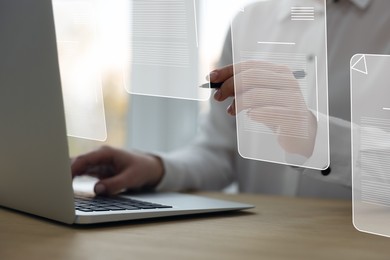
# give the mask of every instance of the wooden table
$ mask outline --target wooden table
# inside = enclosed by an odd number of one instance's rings
[[[0,260],[17,259],[56,259],[177,259],[289,259],[371,259],[390,259],[390,239],[356,231],[352,225],[351,216],[351,203],[347,201],[339,201],[262,196],[263,195],[230,195],[215,193],[201,193],[206,196],[254,204],[256,208],[242,212],[171,218],[98,225],[88,227],[68,226],[8,210],[0,208]]]

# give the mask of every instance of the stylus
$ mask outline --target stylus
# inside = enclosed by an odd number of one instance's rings
[[[202,88],[208,88],[215,89],[220,88],[223,84],[225,82],[215,83],[209,82],[211,83],[206,83],[200,86]],[[293,74],[296,79],[300,79],[305,78],[306,74],[307,73],[303,70],[299,70],[297,71],[293,71]]]

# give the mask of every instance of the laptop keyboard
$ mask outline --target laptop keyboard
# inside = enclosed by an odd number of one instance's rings
[[[110,211],[135,210],[163,209],[172,208],[172,206],[170,206],[153,203],[138,200],[123,198],[115,197],[83,197],[75,196],[75,208],[80,211],[87,212]]]

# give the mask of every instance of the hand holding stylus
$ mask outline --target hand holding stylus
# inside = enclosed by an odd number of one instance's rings
[[[306,76],[305,71],[292,71],[289,67],[268,62],[255,60],[230,65],[211,72],[209,78],[211,83],[218,83],[222,85],[214,92],[214,100],[221,102],[232,96],[233,98],[231,105],[227,108],[227,112],[232,115],[245,111],[247,116],[252,120],[263,124],[269,127],[272,131],[278,135],[278,140],[281,145],[287,152],[300,154],[308,157],[312,154],[317,127],[317,122],[312,112],[308,109],[299,84],[298,80]]]

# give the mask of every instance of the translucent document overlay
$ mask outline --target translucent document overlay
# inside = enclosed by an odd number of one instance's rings
[[[237,116],[238,150],[241,156],[250,159],[265,161],[316,169],[327,169],[329,162],[328,105],[327,84],[326,18],[326,1],[311,0],[313,1],[278,1],[278,16],[267,16],[270,1],[260,2],[253,6],[243,8],[232,23],[233,54],[235,79],[235,92]],[[254,24],[244,28],[243,24]]]
[[[351,58],[351,98],[352,120],[352,162],[353,184],[353,219],[355,227],[359,230],[380,235],[390,236],[390,97],[390,87],[389,89],[390,75],[389,71],[390,65],[390,56],[362,54],[357,54]]]
[[[53,5],[59,57],[59,61],[65,110],[67,129],[68,136],[104,141],[107,137],[103,99],[102,90],[100,60],[100,51],[97,39],[96,1],[90,0],[54,0]]]
[[[130,27],[128,57],[130,67],[125,76],[125,83],[128,93],[135,94],[166,97],[195,100],[207,100],[210,96],[210,89],[202,89],[197,87],[206,81],[203,74],[200,81],[198,56],[199,48],[199,42],[197,20],[196,16],[198,4],[196,0],[132,0],[130,13],[132,14],[129,19]]]

